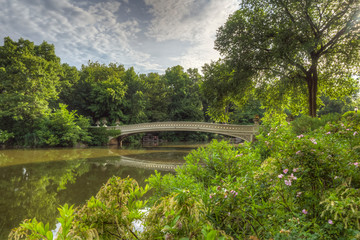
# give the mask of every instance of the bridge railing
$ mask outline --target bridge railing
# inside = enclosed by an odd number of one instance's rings
[[[247,141],[253,141],[258,133],[259,128],[259,124],[249,125],[221,124],[211,123],[197,122],[155,122],[151,123],[144,123],[127,125],[113,126],[103,126],[110,130],[120,130],[121,132],[120,136],[125,136],[138,133],[152,132],[163,131],[186,131],[207,132],[221,134],[241,138]]]
[[[257,131],[257,126],[255,125],[246,125],[224,124],[209,123],[189,122],[155,122],[153,123],[144,123],[128,125],[114,126],[110,126],[106,128],[111,129],[115,129],[123,131],[123,132],[127,130],[144,129],[160,129],[169,128],[174,129],[178,128],[185,129],[212,129],[230,131],[252,132]]]

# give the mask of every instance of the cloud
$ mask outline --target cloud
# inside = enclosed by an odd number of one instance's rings
[[[140,30],[138,22],[134,19],[128,19],[125,21],[118,21],[118,17],[121,6],[121,2],[111,1],[94,3],[77,1],[73,3],[65,0],[7,0],[5,3],[6,8],[0,9],[0,23],[7,28],[0,30],[0,35],[15,38],[22,37],[38,43],[44,40],[54,44],[57,53],[62,59],[66,59],[69,64],[79,66],[82,64],[86,64],[89,59],[105,63],[116,62],[130,66],[137,65],[133,63],[139,62],[139,66],[146,66],[144,62],[150,56],[144,53],[133,51],[131,44],[137,37],[136,35]]]
[[[213,48],[216,31],[226,20],[229,14],[237,8],[237,0],[186,0],[182,1],[174,0],[73,0],[2,0],[0,11],[0,36],[9,36],[15,40],[21,37],[33,41],[38,44],[44,40],[55,45],[56,54],[65,62],[79,67],[91,60],[107,64],[111,62],[123,64],[127,67],[133,66],[141,72],[157,71],[162,73],[168,67],[180,64],[186,68],[195,67],[199,68],[205,63],[218,58],[218,54]]]
[[[229,15],[238,9],[239,2],[236,0],[227,0],[223,1],[213,0],[190,0],[186,1],[168,0],[145,0],[145,3],[152,7],[150,10],[154,17],[148,30],[147,35],[161,42],[172,40],[177,40],[190,43],[190,47],[186,49],[183,53],[178,56],[170,58],[174,61],[176,61],[185,68],[200,68],[204,63],[219,59],[219,54],[213,48],[217,29],[226,22]]]
[[[238,6],[238,2],[235,0],[227,0],[223,1],[213,0],[189,0],[185,1],[171,0],[145,0],[145,3],[151,7],[149,11],[154,17],[149,28],[147,35],[154,38],[158,41],[175,40],[195,42],[201,41],[205,38],[213,38],[218,27],[225,22],[229,14],[235,11]]]

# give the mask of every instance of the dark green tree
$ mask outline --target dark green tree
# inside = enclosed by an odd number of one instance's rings
[[[127,87],[127,92],[126,90],[123,110],[124,114],[126,118],[125,124],[131,124],[143,122],[147,120],[145,109],[147,105],[147,99],[144,94],[145,88],[145,84],[144,79],[138,76],[135,72],[133,66],[132,68],[127,69],[124,77],[124,81]]]
[[[76,96],[75,87],[78,83],[80,79],[80,73],[77,69],[76,67],[70,66],[68,64],[64,63],[61,67],[61,71],[60,80],[57,90],[59,93],[59,98],[56,102],[52,103],[52,108],[54,108],[58,107],[59,103],[64,103],[68,105],[68,109],[75,110],[76,102]]]
[[[229,110],[232,102],[236,100],[239,105],[243,102],[241,101],[248,98],[246,98],[248,91],[241,94],[235,89],[241,89],[240,84],[245,83],[247,84],[251,82],[241,82],[240,81],[238,85],[234,80],[234,72],[230,66],[226,64],[221,60],[203,65],[204,81],[201,85],[201,91],[208,104],[207,113],[213,120],[220,122],[229,122]]]
[[[123,79],[125,76],[125,70],[124,66],[111,63],[108,65],[101,64],[96,62],[89,62],[87,66],[83,65],[80,74],[80,79],[74,87],[74,101],[71,105],[71,109],[76,109],[79,114],[91,117],[95,121],[106,117],[108,120],[113,122],[117,119],[123,122],[126,122],[126,117],[123,112],[123,103],[125,94],[127,90],[127,87]]]
[[[315,117],[318,106],[319,96],[323,94],[332,98],[351,94],[354,90],[355,80],[351,77],[359,72],[360,26],[359,17],[360,5],[359,0],[333,1],[327,0],[302,0],[298,1],[282,0],[244,0],[240,5],[240,9],[233,13],[224,25],[218,29],[215,47],[224,57],[225,62],[234,70],[227,86],[218,98],[221,103],[229,98],[240,103],[244,96],[255,89],[258,97],[262,99],[263,104],[269,109],[280,106],[289,108],[294,112],[302,112],[305,108],[310,116]]]
[[[164,77],[168,86],[170,97],[170,103],[168,107],[168,112],[170,120],[175,121],[202,121],[203,117],[201,97],[199,87],[200,81],[199,83],[200,78],[198,75],[197,70],[192,69],[188,71],[192,77],[192,79],[188,73],[184,71],[183,67],[179,66],[172,67],[166,70]]]
[[[141,78],[144,79],[146,89],[144,94],[147,100],[146,114],[150,122],[157,122],[166,121],[170,120],[168,116],[168,108],[170,100],[169,89],[165,80],[167,80],[157,73],[150,73],[146,75],[140,75]]]

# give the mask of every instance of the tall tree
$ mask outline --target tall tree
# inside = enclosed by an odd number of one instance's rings
[[[54,46],[45,42],[37,46],[29,40],[19,39],[17,43],[8,37],[4,38],[4,46],[0,46],[0,124],[1,128],[17,132],[22,136],[26,133],[25,131],[31,129],[35,119],[43,115],[49,110],[48,106],[50,101],[57,99],[58,95],[56,88],[59,82],[60,66],[60,60],[55,54]]]
[[[59,106],[59,103],[64,103],[69,106],[69,109],[74,110],[75,110],[77,93],[75,92],[74,92],[76,84],[78,84],[78,83],[80,79],[80,73],[77,69],[76,67],[70,66],[65,63],[61,65],[61,70],[60,81],[58,86],[59,98],[56,102],[52,103],[52,107],[55,108]]]
[[[170,97],[170,102],[168,108],[168,113],[171,121],[202,121],[203,117],[201,97],[199,89],[199,78],[197,74],[197,70],[192,69],[188,70],[192,77],[191,79],[189,75],[182,67],[178,65],[167,69],[163,77],[165,78],[168,86]]]
[[[248,84],[251,81],[244,81],[237,83],[234,79],[234,72],[230,66],[224,63],[225,62],[220,60],[212,63],[204,65],[202,70],[204,74],[204,81],[201,85],[201,91],[208,104],[207,111],[206,111],[209,116],[216,121],[221,122],[229,122],[229,108],[235,99],[239,105],[245,97],[246,98],[248,92],[244,91],[244,94],[239,94],[239,90],[240,92],[243,87],[245,90],[245,86],[241,86],[240,83],[244,83]]]
[[[147,100],[146,114],[150,122],[158,122],[170,120],[168,117],[168,108],[170,100],[169,89],[165,80],[162,76],[157,73],[149,73],[146,75],[143,74],[139,76],[144,80],[146,89],[145,92],[145,96]]]
[[[122,109],[124,97],[127,87],[123,80],[125,76],[125,70],[124,66],[111,63],[108,65],[101,64],[97,62],[89,62],[87,66],[83,65],[80,74],[80,80],[75,86],[74,92],[76,95],[75,103],[73,105],[72,109],[76,109],[80,114],[91,117],[95,120],[98,120],[104,117],[113,122],[117,119],[121,121],[125,122],[125,117]]]
[[[143,78],[139,77],[135,72],[133,67],[128,68],[125,73],[124,81],[127,86],[127,90],[125,96],[125,100],[122,102],[124,103],[123,110],[124,113],[127,118],[125,124],[132,124],[136,123],[145,122],[147,118],[145,110],[147,104],[147,100],[144,94],[145,87],[145,83]]]
[[[263,102],[270,108],[276,105],[282,104],[295,111],[302,110],[307,104],[308,114],[315,117],[318,106],[319,95],[324,94],[333,98],[338,96],[352,94],[356,81],[351,77],[359,72],[360,28],[360,5],[359,0],[346,0],[342,1],[328,0],[301,0],[297,1],[287,0],[243,0],[238,11],[232,14],[224,25],[218,29],[215,47],[221,54],[234,71],[232,81],[234,87],[227,89],[223,97],[238,95],[239,96],[256,88],[259,96],[267,100]],[[237,96],[232,98],[237,101]]]

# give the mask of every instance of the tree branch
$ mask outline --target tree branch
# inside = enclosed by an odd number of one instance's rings
[[[309,24],[313,32],[315,37],[317,37],[318,36],[319,30],[317,26],[315,25],[308,12],[308,7],[309,9],[308,2],[307,0],[306,3],[304,7],[304,10],[305,18]]]
[[[350,27],[351,23],[349,22],[348,22],[345,27],[344,27],[338,32],[336,34],[329,42],[322,46],[321,47],[319,51],[317,53],[319,57],[322,55],[326,54],[338,41],[340,38],[340,37],[344,35]]]
[[[279,0],[280,5],[284,8],[285,12],[293,23],[296,25],[297,23],[295,20],[294,15],[293,17],[286,5],[282,0]]]
[[[349,5],[347,5],[347,6],[343,11],[336,14],[329,20],[325,26],[321,29],[319,33],[322,34],[323,34],[324,31],[328,29],[332,24],[333,26],[333,22],[340,18],[348,11],[349,7]],[[339,8],[335,10],[335,12],[340,8],[339,6]]]

